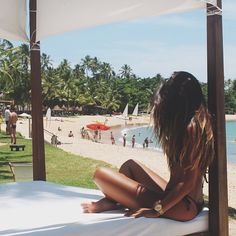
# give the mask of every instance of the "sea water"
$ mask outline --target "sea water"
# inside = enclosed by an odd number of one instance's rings
[[[127,135],[127,144],[130,145],[131,141],[133,135],[135,135],[135,147],[138,148],[143,148],[144,139],[147,137],[149,141],[148,149],[155,150],[161,150],[159,145],[156,140],[152,127],[148,126],[140,126],[142,127],[137,127],[124,129],[122,130],[122,134],[126,133]],[[231,163],[236,164],[236,121],[227,121],[226,124],[226,135],[227,155],[227,159],[228,163]]]

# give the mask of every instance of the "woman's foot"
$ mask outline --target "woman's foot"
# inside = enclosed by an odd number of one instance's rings
[[[122,208],[114,202],[106,198],[104,198],[96,202],[87,203],[83,203],[81,204],[84,213],[97,213],[105,211],[113,210]]]

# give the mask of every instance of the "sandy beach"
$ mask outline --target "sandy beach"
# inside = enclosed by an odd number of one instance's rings
[[[79,116],[74,118],[62,117],[52,117],[50,121],[44,119],[44,129],[46,129],[44,135],[46,141],[51,142],[51,136],[49,132],[57,135],[59,140],[62,144],[57,147],[66,151],[86,157],[107,162],[119,168],[122,163],[130,158],[138,160],[153,170],[166,179],[169,179],[169,173],[165,157],[162,152],[155,151],[139,148],[133,148],[129,145],[124,148],[118,141],[115,145],[111,145],[110,135],[110,131],[112,131],[116,139],[117,140],[121,135],[121,129],[143,125],[151,125],[150,118],[146,116],[136,118],[131,121],[126,121],[115,117],[105,116]],[[100,122],[112,127],[109,131],[102,131],[102,137],[101,142],[93,142],[93,141],[81,138],[80,129],[90,123],[94,123],[96,122]],[[228,169],[227,173],[228,179],[228,196],[229,206],[236,209],[236,165],[228,164]],[[17,131],[21,133],[24,137],[29,138],[29,123],[27,119],[20,119],[17,123]],[[230,235],[236,235],[236,220],[230,220]],[[236,120],[236,115],[231,115],[226,117],[227,120]],[[74,137],[67,137],[70,130],[74,133]],[[204,193],[207,194],[208,188],[207,184],[204,185]],[[62,131],[57,131],[59,126]]]

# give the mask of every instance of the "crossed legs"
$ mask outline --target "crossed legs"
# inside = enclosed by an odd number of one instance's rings
[[[104,194],[106,197],[96,202],[88,203],[83,203],[82,206],[85,212],[99,212],[116,209],[124,206],[130,209],[134,209],[142,207],[151,207],[155,201],[162,198],[167,182],[148,168],[140,163],[136,161],[132,160],[128,160],[121,166],[119,172],[114,171],[110,169],[101,167],[96,170],[94,177],[94,181],[96,184]]]

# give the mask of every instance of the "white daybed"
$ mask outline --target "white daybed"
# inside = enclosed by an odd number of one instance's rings
[[[0,184],[0,235],[26,235],[61,236],[65,235],[70,236],[90,236],[94,235],[111,236],[141,236],[162,235],[167,236],[184,235],[197,232],[207,231],[208,227],[208,210],[204,209],[195,220],[187,222],[179,222],[166,219],[160,219],[140,218],[136,219],[124,216],[122,211],[112,211],[104,213],[92,214],[87,214],[83,213],[79,203],[84,202],[88,202],[101,198],[102,194],[99,190],[95,190],[76,187],[65,186],[48,182],[40,181],[32,181],[30,182],[20,182]]]

